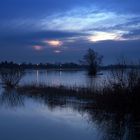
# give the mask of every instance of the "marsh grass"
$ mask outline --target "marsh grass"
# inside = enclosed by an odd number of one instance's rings
[[[90,104],[89,108],[95,108],[108,110],[112,111],[114,110],[119,111],[121,110],[127,112],[140,109],[139,108],[140,102],[140,71],[134,70],[130,69],[132,70],[129,70],[123,71],[123,76],[121,79],[118,75],[120,75],[119,72],[122,74],[122,71],[115,71],[113,75],[114,75],[113,78],[115,79],[111,80],[109,78],[109,82],[105,83],[103,87],[101,88],[95,88],[72,87],[58,86],[54,86],[42,84],[35,84],[35,83],[28,85],[21,85],[17,87],[17,91],[22,94],[25,94],[33,96],[45,96],[61,98],[66,97],[73,97],[79,100],[86,100],[91,102],[92,100],[92,105]]]
[[[43,84],[36,84],[35,83],[28,85],[18,86],[17,91],[24,94],[43,95],[55,96],[66,97],[75,97],[79,99],[92,99],[94,95],[94,92],[87,88],[75,87],[70,87],[60,86],[62,85],[58,86],[50,86]]]

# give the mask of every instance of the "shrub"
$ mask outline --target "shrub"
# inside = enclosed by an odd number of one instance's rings
[[[13,68],[9,69],[5,68],[1,68],[0,71],[0,79],[3,85],[7,87],[13,87],[17,86],[19,82],[24,75],[24,70],[19,68]]]

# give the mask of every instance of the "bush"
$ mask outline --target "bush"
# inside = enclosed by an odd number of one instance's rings
[[[5,68],[1,68],[3,69],[0,69],[0,79],[3,85],[7,87],[13,87],[17,86],[19,82],[24,75],[24,70],[19,68],[13,68],[9,69]]]

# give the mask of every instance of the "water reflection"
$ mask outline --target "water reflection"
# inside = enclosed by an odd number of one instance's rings
[[[24,104],[24,97],[16,92],[14,89],[5,89],[0,95],[0,105],[4,105],[8,107],[12,107],[23,106]]]
[[[39,81],[39,71],[37,69],[36,74],[36,82],[38,85]]]
[[[4,90],[0,96],[0,105],[5,105],[11,107],[17,107],[21,109],[16,115],[24,110],[24,115],[22,119],[30,124],[30,120],[35,126],[36,122],[37,124],[34,129],[32,126],[22,124],[19,122],[24,127],[20,129],[23,131],[31,127],[30,133],[27,135],[31,135],[29,140],[36,139],[36,134],[42,138],[43,136],[45,140],[47,137],[53,139],[75,139],[88,140],[92,139],[101,140],[136,140],[140,139],[140,113],[135,111],[128,114],[124,112],[108,112],[104,110],[96,110],[92,108],[93,104],[85,100],[79,100],[72,98],[56,96],[41,94],[40,95],[30,94],[21,95],[13,90]],[[44,116],[42,119],[42,115],[45,115],[45,118],[48,117],[44,121]],[[18,129],[18,125],[15,124],[15,129]],[[50,133],[45,134],[48,129]],[[12,116],[6,116],[7,119],[11,117]],[[61,124],[57,124],[60,120]],[[32,114],[32,118],[30,115],[28,114]],[[0,117],[0,123],[2,120]],[[24,109],[19,107],[24,107]],[[5,107],[5,112],[7,111]],[[0,113],[2,113],[1,108]],[[29,115],[31,117],[26,117]],[[0,130],[2,129],[0,125]],[[43,131],[38,131],[41,129]],[[33,133],[35,130],[36,133]],[[39,122],[37,121],[39,118]],[[58,122],[56,123],[56,119]],[[28,137],[24,137],[25,139]],[[65,134],[62,133],[65,132]],[[15,120],[18,121],[20,120]]]
[[[106,72],[102,72],[105,74],[103,75],[99,75],[95,77],[92,77],[88,75],[86,71],[74,71],[52,70],[33,70],[29,71],[30,70],[26,71],[26,74],[22,80],[21,83],[26,83],[24,84],[31,83],[43,83],[51,85],[56,85],[73,86],[79,86],[84,87],[82,86],[88,87],[86,86],[91,87],[96,81],[96,85],[100,84],[106,76]]]

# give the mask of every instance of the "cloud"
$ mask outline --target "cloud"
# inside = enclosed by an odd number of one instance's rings
[[[13,33],[9,32],[7,35],[6,33],[0,34],[0,45],[3,46],[4,44],[10,46],[11,44],[14,45],[28,45],[26,46],[31,45],[47,45],[46,41],[49,41],[48,43],[52,43],[54,42],[50,42],[51,40],[55,40],[55,43],[58,43],[57,40],[60,40],[59,45],[62,44],[61,40],[65,40],[66,38],[70,39],[68,38],[73,38],[81,36],[83,36],[86,34],[74,32],[60,31],[36,31],[24,32],[20,32],[16,31],[18,32],[11,32]]]
[[[135,30],[140,28],[140,21],[139,23],[140,16],[139,14],[129,13],[126,14],[101,10],[95,7],[87,7],[89,8],[81,7],[76,8],[71,10],[64,13],[59,13],[51,15],[50,16],[43,19],[40,23],[40,27],[45,30],[66,31],[71,32],[69,31],[75,32],[86,33],[89,40],[92,41],[112,40],[117,40],[115,39],[122,40],[127,39],[122,37],[128,34],[133,30],[135,29]],[[131,38],[126,38],[129,39]]]
[[[89,47],[94,48],[105,56],[110,62],[110,58],[114,57],[114,54],[117,55],[124,53],[130,57],[138,57],[138,53],[140,50],[139,46],[140,34],[140,7],[140,1],[136,0],[129,0],[125,1],[119,0],[81,0],[68,0],[70,1],[62,0],[5,0],[0,2],[0,59],[2,60],[6,59],[10,60],[31,61],[56,61],[54,60],[62,61],[78,61]],[[56,55],[57,52],[60,55]]]
[[[81,8],[72,9],[71,11],[67,11],[64,13],[58,13],[45,18],[39,23],[42,25],[39,25],[45,29],[53,30],[66,31],[85,31],[89,29],[102,28],[111,28],[121,24],[126,24],[135,18],[139,18],[140,16],[140,15],[130,14],[118,14],[114,12],[107,11],[103,11],[99,9],[92,7],[94,8],[87,8],[79,7]]]
[[[128,33],[124,35],[123,34],[123,38],[130,40],[140,40],[140,29],[136,29],[138,30],[132,30]]]

